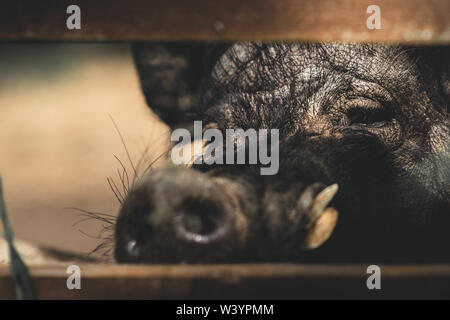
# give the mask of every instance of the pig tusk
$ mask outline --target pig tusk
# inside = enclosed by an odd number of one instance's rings
[[[319,247],[329,239],[337,223],[338,217],[338,212],[334,208],[328,207],[322,213],[308,231],[305,238],[303,242],[303,250],[310,250],[315,249]]]
[[[334,197],[338,190],[338,184],[332,184],[321,191],[315,198],[312,205],[309,216],[309,221],[307,225],[308,230],[321,215],[327,206],[331,201]]]

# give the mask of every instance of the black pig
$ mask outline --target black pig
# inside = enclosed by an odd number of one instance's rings
[[[118,262],[180,262],[295,261],[307,260],[348,261],[434,260],[449,256],[450,188],[449,131],[448,107],[450,92],[449,50],[444,47],[422,48],[375,44],[267,44],[261,43],[207,44],[164,43],[134,45],[135,61],[147,102],[173,129],[193,120],[202,120],[204,125],[224,131],[228,128],[279,128],[279,173],[272,176],[260,176],[258,165],[195,165],[189,169],[171,167],[153,171],[136,184],[121,208],[115,231],[115,256]],[[328,239],[336,224],[337,212],[340,220],[330,240],[317,250],[305,252],[304,249],[316,248]]]

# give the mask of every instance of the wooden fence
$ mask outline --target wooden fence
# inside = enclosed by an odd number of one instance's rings
[[[200,41],[251,40],[353,41],[372,41],[437,44],[445,44],[450,42],[450,0],[442,0],[275,0],[144,0],[124,1],[102,0],[46,0],[36,1],[14,0],[2,0],[0,4],[0,40],[62,40],[77,41],[81,40],[108,41],[165,40],[195,40]],[[67,30],[66,21],[70,15],[65,11],[70,4],[77,4],[81,12],[81,30]],[[381,29],[369,30],[366,23],[371,14],[366,11],[370,5],[377,5],[380,9]]]
[[[81,276],[81,290],[69,290],[65,284],[69,275],[65,272],[69,264],[31,266],[30,270],[36,289],[38,299],[224,299],[273,299],[334,298],[338,299],[351,298],[359,299],[364,298],[380,299],[395,298],[450,298],[450,265],[427,265],[423,266],[405,265],[381,265],[381,290],[368,290],[366,283],[368,277],[367,266],[359,265],[258,264],[244,265],[122,265],[80,264]],[[0,299],[14,299],[13,288],[8,268],[4,265],[0,270]]]
[[[398,42],[412,44],[450,44],[450,0],[340,0],[138,0],[134,1],[88,0],[43,0],[39,1],[3,0],[0,4],[0,41],[31,41],[42,40],[65,41],[138,41],[173,40],[215,41],[252,40],[348,41],[363,42],[367,41]],[[398,266],[382,266],[382,290],[367,290],[367,265],[317,265],[269,264],[247,265],[168,265],[164,266],[81,264],[82,290],[69,290],[66,286],[66,264],[30,266],[39,299],[155,298],[276,298],[450,298],[450,265]],[[14,299],[12,284],[8,266],[0,266],[0,299]],[[65,11],[70,4],[77,4],[81,11],[81,30],[67,30],[66,21],[70,15]],[[370,15],[366,9],[371,5],[377,5],[381,11],[381,29],[368,30],[366,22]]]

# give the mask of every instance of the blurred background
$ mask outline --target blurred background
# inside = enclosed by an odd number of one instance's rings
[[[0,47],[0,173],[3,178],[5,198],[10,218],[17,237],[31,242],[87,254],[101,242],[96,237],[102,228],[102,223],[93,219],[76,224],[82,219],[75,210],[67,209],[71,207],[117,215],[119,204],[108,184],[107,177],[113,177],[119,186],[120,182],[117,171],[121,166],[114,156],[118,157],[126,166],[131,179],[132,171],[120,138],[109,115],[114,119],[124,139],[132,159],[136,163],[144,155],[144,167],[169,147],[168,128],[157,119],[146,105],[139,84],[128,44],[69,43],[65,44],[2,43]]]

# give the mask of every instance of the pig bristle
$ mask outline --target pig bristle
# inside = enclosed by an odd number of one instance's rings
[[[111,115],[109,116],[120,139],[132,170],[132,174],[130,174],[124,163],[117,155],[112,154],[120,166],[117,169],[118,182],[111,176],[106,179],[110,189],[121,206],[122,206],[130,191],[143,176],[152,168],[155,163],[168,154],[169,149],[161,153],[154,158],[148,156],[152,143],[146,144],[143,151],[135,165],[122,134],[117,124]],[[85,222],[94,220],[101,223],[101,229],[96,236],[87,233],[80,229],[79,230],[82,234],[90,238],[100,240],[100,243],[86,255],[96,255],[106,262],[113,260],[114,252],[115,225],[117,219],[116,215],[100,212],[91,211],[75,207],[69,207],[68,209],[77,211],[77,215],[82,218],[74,223],[73,227]],[[169,131],[164,131],[162,135],[158,137],[158,139],[163,137]]]
[[[100,244],[87,254],[89,256],[95,254],[99,255],[102,260],[108,261],[112,259],[113,252],[114,236],[114,229],[117,218],[116,216],[111,214],[86,210],[79,208],[74,207],[66,208],[67,209],[73,210],[77,211],[77,216],[82,218],[76,222],[72,225],[73,227],[85,222],[93,220],[98,221],[102,223],[102,227],[97,235],[92,235],[87,233],[80,229],[79,228],[79,232],[88,237],[93,239],[102,240]]]

